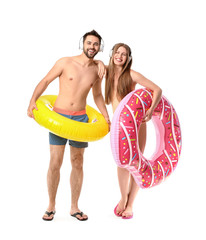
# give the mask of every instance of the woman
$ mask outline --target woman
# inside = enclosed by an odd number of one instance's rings
[[[150,120],[153,112],[156,107],[161,99],[162,91],[156,84],[149,80],[139,73],[131,69],[132,61],[131,50],[129,46],[123,43],[119,43],[113,46],[109,64],[107,67],[106,79],[105,88],[105,100],[106,104],[112,104],[113,112],[115,111],[117,107],[120,102],[127,94],[135,89],[136,84],[139,84],[153,91],[153,99],[152,104],[150,108],[146,113],[139,131],[139,146],[142,153],[144,152],[145,145],[146,141],[146,122]],[[139,188],[130,174],[128,170],[118,167],[117,171],[118,175],[119,185],[121,194],[121,198],[114,210],[115,215],[122,217],[124,219],[129,219],[133,217],[133,204]]]

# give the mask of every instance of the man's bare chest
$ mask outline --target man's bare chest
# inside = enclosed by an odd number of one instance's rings
[[[81,78],[85,76],[90,77],[95,77],[97,74],[97,69],[94,67],[83,67],[79,65],[73,64],[65,66],[64,71],[63,71],[66,76],[70,76],[71,75],[75,76],[79,78]]]
[[[96,71],[89,69],[75,69],[67,68],[69,69],[65,69],[61,77],[61,82],[62,80],[65,84],[74,85],[74,84],[79,86],[79,87],[83,86],[87,87],[86,86],[90,87],[94,84],[98,77]]]

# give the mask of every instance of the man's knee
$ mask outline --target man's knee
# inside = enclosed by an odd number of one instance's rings
[[[49,168],[51,171],[59,171],[61,167],[62,163],[63,160],[61,156],[54,154],[51,155],[51,156]]]
[[[52,171],[59,171],[61,167],[63,160],[64,150],[64,146],[54,147],[56,146],[51,146],[50,151],[50,164],[49,169]]]
[[[49,166],[49,170],[53,172],[61,170],[60,169],[62,164],[62,160],[57,158],[51,157],[50,165]]]
[[[83,154],[81,153],[74,153],[76,154],[72,154],[71,158],[71,162],[72,168],[78,169],[82,169],[83,167]]]

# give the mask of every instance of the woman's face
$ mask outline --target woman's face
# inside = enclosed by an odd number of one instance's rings
[[[118,48],[114,55],[113,60],[115,65],[119,66],[123,66],[127,60],[128,54],[126,48],[125,48],[122,46]]]

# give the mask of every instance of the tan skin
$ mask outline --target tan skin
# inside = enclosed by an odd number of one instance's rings
[[[136,196],[139,190],[139,188],[130,174],[126,169],[118,167],[117,171],[118,173],[118,177],[121,195],[121,198],[118,205],[117,209],[117,213],[121,216],[128,217],[133,214],[133,204]],[[146,142],[146,122],[150,120],[153,112],[159,102],[161,98],[162,90],[158,86],[148,79],[141,74],[130,69],[130,73],[133,81],[132,88],[134,90],[137,83],[143,86],[152,90],[153,92],[153,99],[152,104],[150,108],[146,113],[139,131],[139,148],[143,154]],[[114,89],[112,99],[112,103],[113,112],[115,111],[120,102],[116,95],[117,83],[118,85],[118,79],[122,69],[122,67],[126,61],[128,56],[127,50],[123,47],[119,47],[114,55],[113,59],[115,66]]]
[[[38,110],[36,104],[37,99],[41,96],[51,82],[58,78],[59,78],[59,93],[54,106],[61,109],[72,111],[80,111],[85,109],[87,97],[90,89],[92,89],[94,100],[98,108],[103,115],[106,121],[110,124],[108,113],[104,101],[101,90],[101,85],[102,79],[99,77],[100,75],[97,64],[93,59],[95,55],[99,50],[100,46],[99,39],[94,36],[90,35],[86,37],[84,44],[84,51],[81,55],[72,57],[66,57],[59,59],[48,73],[39,83],[35,89],[30,102],[27,112],[29,117],[34,118],[33,109]],[[72,168],[70,177],[71,193],[71,205],[70,214],[73,214],[77,212],[81,212],[78,206],[78,201],[80,196],[83,179],[83,162],[84,148],[77,148],[70,146],[70,156]],[[54,145],[50,145],[50,163],[47,176],[47,180],[49,199],[49,204],[47,210],[48,212],[55,211],[55,202],[60,176],[60,170],[63,160],[65,146]],[[88,217],[85,213],[83,216],[77,215],[78,219],[87,219]],[[52,219],[53,215],[49,216],[45,214],[42,218],[47,219]]]

